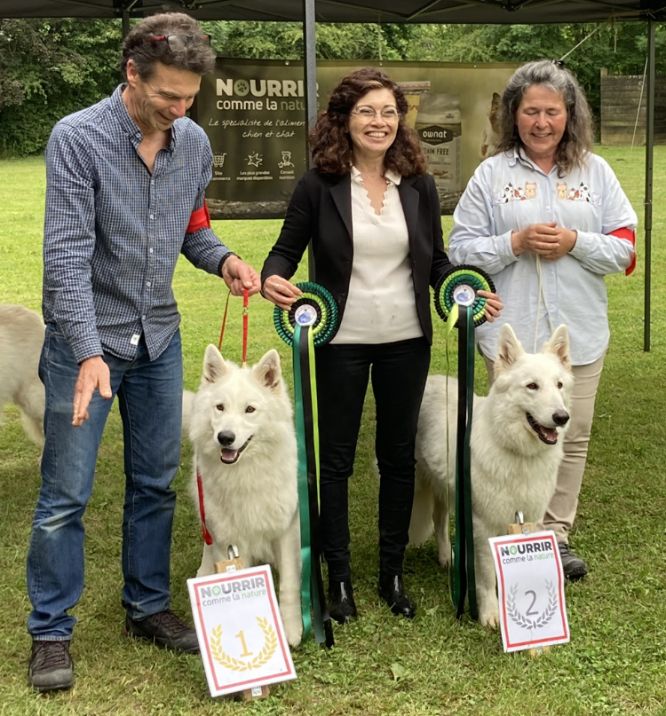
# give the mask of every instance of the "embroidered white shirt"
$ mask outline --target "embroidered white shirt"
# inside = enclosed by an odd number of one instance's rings
[[[454,212],[454,226],[449,238],[449,257],[453,264],[472,264],[489,273],[504,304],[500,319],[480,326],[476,333],[482,352],[489,358],[495,358],[499,328],[504,323],[510,323],[527,351],[538,351],[554,329],[563,322],[570,332],[572,363],[577,366],[592,363],[605,353],[609,340],[605,275],[626,269],[634,255],[630,241],[608,235],[621,227],[636,228],[637,217],[611,168],[600,156],[588,154],[584,167],[559,178],[556,167],[547,175],[517,151],[510,151],[489,158],[480,164],[470,181]],[[552,222],[577,231],[577,242],[570,253],[555,261],[537,260],[533,254],[514,255],[511,246],[511,232],[535,223]]]

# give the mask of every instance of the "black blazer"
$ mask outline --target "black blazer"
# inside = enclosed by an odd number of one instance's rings
[[[311,242],[315,274],[312,279],[330,291],[337,303],[342,317],[345,308],[350,282],[353,253],[351,198],[351,178],[349,174],[342,176],[325,175],[312,168],[299,180],[291,199],[279,237],[269,253],[261,272],[262,285],[269,276],[277,274],[287,279],[292,278],[309,243]],[[402,178],[398,188],[408,230],[409,244],[409,257],[413,280],[417,313],[424,335],[431,344],[432,332],[429,286],[434,286],[439,278],[451,266],[443,246],[439,200],[434,181],[430,174]]]

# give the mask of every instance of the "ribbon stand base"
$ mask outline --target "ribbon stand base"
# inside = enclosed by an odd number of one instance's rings
[[[515,523],[510,523],[507,527],[507,534],[528,534],[538,530],[538,526],[532,522],[524,522],[522,512],[519,511],[515,513]],[[531,658],[537,658],[546,652],[550,650],[550,646],[541,646],[537,648],[531,648],[526,651]]]
[[[215,569],[216,573],[221,573],[242,570],[245,566],[242,560],[239,556],[238,550],[235,545],[228,546],[228,553],[229,559],[221,561],[215,563]],[[235,696],[245,701],[252,701],[256,699],[265,698],[269,696],[270,692],[270,687],[265,685],[243,690],[240,694]]]

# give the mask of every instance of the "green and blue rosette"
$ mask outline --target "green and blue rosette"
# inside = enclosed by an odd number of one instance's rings
[[[298,457],[298,486],[302,565],[301,596],[304,636],[313,632],[318,643],[331,647],[334,643],[332,626],[325,599],[321,567],[321,554],[319,534],[319,451],[317,397],[314,348],[324,345],[332,338],[337,328],[339,312],[337,305],[329,291],[312,281],[295,284],[303,292],[287,312],[276,306],[274,313],[274,324],[278,334],[293,350],[294,394]]]
[[[316,347],[327,344],[335,333],[338,323],[338,307],[329,291],[320,285],[312,282],[303,282],[295,285],[303,292],[292,305],[288,312],[276,307],[274,311],[274,325],[279,336],[290,346],[294,343],[295,329],[299,326],[307,327],[312,335],[313,342]]]
[[[471,313],[474,327],[477,327],[486,321],[485,312],[487,298],[478,295],[479,289],[495,293],[495,287],[491,279],[486,273],[475,267],[467,265],[459,265],[452,268],[440,278],[434,290],[434,303],[437,313],[444,322],[449,322],[454,314],[459,313],[460,307],[464,305]]]
[[[491,278],[478,268],[466,265],[455,266],[440,278],[434,290],[434,305],[438,314],[451,330],[455,325],[459,329],[458,352],[458,396],[455,493],[455,537],[452,549],[451,594],[457,617],[461,619],[467,602],[471,618],[478,619],[474,564],[474,544],[472,512],[471,458],[470,443],[473,412],[475,328],[485,322],[486,298],[478,295],[479,289],[495,293],[495,288]]]

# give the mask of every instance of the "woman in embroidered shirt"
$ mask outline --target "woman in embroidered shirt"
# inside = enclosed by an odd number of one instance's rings
[[[279,238],[269,254],[262,271],[262,294],[286,310],[301,293],[290,281],[307,246],[311,242],[315,273],[313,279],[329,290],[339,306],[342,323],[329,345],[317,349],[321,500],[321,546],[328,565],[330,615],[341,624],[356,615],[350,568],[347,479],[351,476],[367,383],[371,379],[376,405],[376,452],[380,476],[379,503],[379,594],[395,614],[412,618],[417,607],[404,591],[402,573],[414,488],[414,445],[418,414],[429,365],[432,334],[429,288],[451,266],[443,248],[439,200],[433,179],[426,172],[426,162],[415,135],[404,123],[408,103],[398,85],[378,69],[364,68],[344,77],[332,93],[327,109],[321,114],[311,136],[314,169],[305,174],[294,191]],[[501,305],[491,293],[487,311],[492,319]]]
[[[575,383],[570,425],[564,444],[565,456],[558,475],[556,490],[544,519],[544,527],[556,531],[565,575],[569,580],[581,579],[587,572],[586,563],[569,549],[568,538],[575,517],[587,453],[597,389],[609,340],[604,274],[633,270],[636,216],[613,171],[603,159],[591,153],[592,127],[589,105],[574,76],[559,63],[545,60],[522,65],[509,80],[502,97],[501,137],[495,154],[478,166],[454,213],[454,226],[450,238],[449,253],[453,263],[473,263],[491,274],[505,305],[501,321],[481,326],[476,333],[491,376],[500,323],[509,322],[528,350],[537,351],[557,325],[565,322],[569,330]]]

